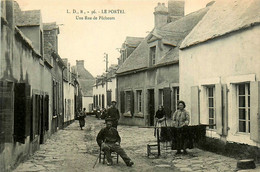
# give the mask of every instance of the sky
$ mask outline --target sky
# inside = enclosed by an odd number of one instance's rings
[[[154,28],[154,17],[153,12],[158,2],[168,4],[168,0],[72,0],[16,0],[22,10],[34,10],[39,9],[41,10],[43,23],[55,22],[59,25],[60,33],[58,37],[58,52],[61,58],[67,58],[72,65],[76,65],[76,60],[84,60],[84,67],[95,77],[104,73],[106,64],[105,62],[104,53],[108,54],[108,65],[117,64],[117,59],[120,56],[119,49],[127,36],[140,37],[144,37]],[[185,0],[185,15],[197,10],[205,7],[205,5],[212,0]],[[110,20],[105,19],[105,17],[110,18]]]

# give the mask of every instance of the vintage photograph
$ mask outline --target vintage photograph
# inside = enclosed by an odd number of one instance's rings
[[[122,172],[255,172],[260,171],[260,0],[45,0],[1,0],[0,97],[0,172]]]

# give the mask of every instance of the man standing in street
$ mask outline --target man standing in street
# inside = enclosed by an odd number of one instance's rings
[[[104,151],[105,154],[107,159],[107,165],[110,166],[113,164],[111,153],[112,151],[118,153],[122,159],[123,159],[126,164],[126,165],[131,167],[134,163],[131,160],[127,155],[124,150],[120,147],[121,138],[119,135],[118,131],[113,127],[112,126],[112,122],[113,122],[111,118],[107,118],[106,121],[106,127],[100,130],[100,131],[97,136],[96,140],[99,146],[101,146],[101,150]]]
[[[117,102],[115,101],[110,102],[112,103],[112,106],[108,109],[106,118],[108,118],[112,119],[112,127],[116,128],[117,130],[118,121],[120,117],[118,109],[116,108],[116,104]]]

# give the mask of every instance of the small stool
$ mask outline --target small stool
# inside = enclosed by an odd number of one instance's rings
[[[156,143],[151,143],[147,144],[147,156],[149,157],[151,155],[155,155],[159,156],[158,148],[158,144]],[[155,151],[157,152],[152,152]]]

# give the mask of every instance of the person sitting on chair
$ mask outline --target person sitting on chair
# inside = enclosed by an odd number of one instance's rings
[[[101,129],[97,136],[96,140],[102,151],[104,151],[105,155],[107,159],[107,165],[110,166],[113,164],[111,153],[112,151],[117,153],[118,154],[119,154],[126,164],[126,165],[131,167],[134,163],[131,160],[127,155],[121,146],[120,147],[121,138],[119,135],[118,131],[113,127],[112,126],[113,119],[109,118],[107,118],[106,121],[106,127]]]

